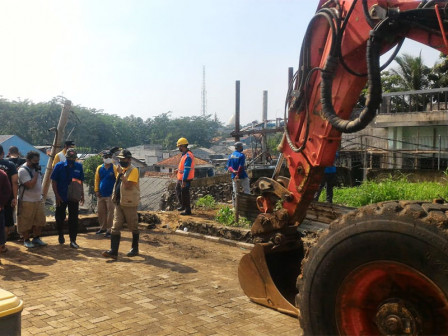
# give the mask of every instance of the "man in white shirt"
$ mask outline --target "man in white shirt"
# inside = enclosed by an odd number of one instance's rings
[[[27,153],[26,159],[26,163],[19,168],[18,173],[19,184],[20,186],[18,194],[17,228],[19,233],[24,237],[24,243],[25,247],[30,248],[37,246],[46,246],[47,244],[40,239],[41,231],[46,222],[44,207],[42,200],[42,180],[39,163],[40,155],[37,151],[31,151]],[[32,232],[34,238],[30,242],[30,236]]]

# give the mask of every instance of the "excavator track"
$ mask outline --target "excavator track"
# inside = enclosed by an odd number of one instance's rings
[[[297,288],[296,305],[299,309],[299,319],[305,335],[448,335],[448,204],[438,204],[410,201],[390,201],[367,206],[347,214],[333,222],[328,229],[321,234],[316,243],[303,258],[301,275],[297,278]]]

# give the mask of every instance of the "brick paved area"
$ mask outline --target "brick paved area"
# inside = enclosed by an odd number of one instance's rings
[[[21,243],[8,242],[9,252],[1,255],[0,276],[0,287],[12,292],[24,300],[25,308],[22,314],[22,335],[281,335],[301,335],[296,319],[255,304],[248,300],[239,287],[237,276],[238,261],[246,251],[239,248],[167,233],[149,231],[142,233],[141,256],[131,259],[124,256],[130,247],[130,234],[125,232],[120,248],[120,259],[116,262],[107,260],[99,254],[109,247],[109,241],[92,233],[79,235],[78,242],[81,248],[77,250],[70,249],[68,245],[57,245],[57,237],[44,237],[49,246],[27,251]]]

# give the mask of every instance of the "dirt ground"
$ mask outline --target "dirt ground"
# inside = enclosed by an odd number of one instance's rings
[[[124,231],[121,242],[119,260],[115,262],[102,257],[101,252],[109,247],[110,241],[94,233],[81,234],[78,238],[79,250],[70,249],[67,244],[59,245],[55,236],[43,238],[50,244],[46,247],[26,250],[21,242],[8,242],[9,251],[1,255],[0,276],[0,287],[12,292],[24,301],[24,309],[22,313],[22,335],[233,335],[302,335],[297,319],[253,303],[247,298],[239,287],[237,269],[239,260],[249,250],[239,247],[234,247],[209,241],[177,235],[172,232],[185,219],[173,211],[159,214],[164,221],[153,229],[147,229],[148,224],[142,224],[140,256],[131,259],[125,256],[131,245],[131,234]],[[195,217],[197,221],[207,221],[211,216],[205,214]]]

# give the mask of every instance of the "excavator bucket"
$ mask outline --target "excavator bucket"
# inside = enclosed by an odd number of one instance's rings
[[[285,246],[276,246],[270,243],[256,244],[250,253],[243,256],[239,264],[238,273],[240,285],[246,295],[254,302],[293,316],[298,316],[298,310],[294,304],[297,292],[296,285],[296,281],[300,271],[300,267],[303,256],[303,250],[301,241]]]

